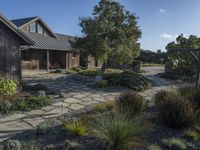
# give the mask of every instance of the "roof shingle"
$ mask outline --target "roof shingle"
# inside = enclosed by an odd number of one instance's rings
[[[18,27],[20,27],[34,19],[38,17],[30,17],[28,18],[16,19],[10,21]]]

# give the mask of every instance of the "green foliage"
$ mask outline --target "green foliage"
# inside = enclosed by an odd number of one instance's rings
[[[51,98],[47,96],[48,97],[43,97],[29,96],[31,97],[27,97],[23,99],[19,99],[13,102],[11,109],[11,110],[22,111],[28,111],[33,109],[37,109],[51,104],[52,103],[52,99]]]
[[[132,117],[142,112],[143,110],[144,112],[145,106],[145,101],[144,97],[137,93],[138,92],[133,91],[129,91],[129,92],[122,94],[120,96],[117,102],[117,109],[121,112],[125,113],[129,113],[130,117]]]
[[[66,74],[70,74],[77,73],[75,71],[68,69],[66,69]]]
[[[36,135],[38,136],[46,134],[48,131],[48,125],[45,123],[41,123],[43,124],[39,124],[36,128]]]
[[[107,74],[118,74],[123,72],[123,70],[119,69],[115,69],[109,68],[107,69],[106,69],[104,73]]]
[[[86,69],[86,68],[79,66],[77,67],[73,67],[69,70],[76,72],[80,72]]]
[[[153,145],[148,146],[148,150],[162,150],[161,147],[156,144],[151,144]]]
[[[17,140],[8,140],[4,145],[4,150],[21,150],[21,143]]]
[[[117,110],[116,109],[117,105],[116,107],[116,102],[112,100],[113,101],[108,101],[101,103],[97,104],[94,108],[93,110],[96,112],[111,111]]]
[[[164,139],[162,142],[168,149],[173,150],[186,150],[187,149],[187,145],[185,141],[181,139],[175,138],[170,138],[168,139]]]
[[[125,86],[133,90],[140,91],[147,89],[150,85],[149,80],[143,76],[134,72],[130,70],[125,70],[121,73],[107,74],[105,73],[103,76],[105,80],[108,80],[110,85],[116,85]]]
[[[137,120],[133,120],[129,119],[126,114],[118,113],[113,113],[115,114],[110,113],[109,114],[103,115],[101,115],[97,117],[96,118],[95,124],[93,126],[93,130],[96,136],[100,139],[107,144],[107,148],[110,150],[122,150],[131,148],[137,144],[138,144],[138,140],[140,135],[144,132],[144,126]]]
[[[196,131],[188,130],[189,131],[185,131],[184,136],[186,139],[194,141],[194,140],[198,139],[199,136],[197,132]]]
[[[177,50],[190,49],[199,49],[200,47],[200,38],[197,38],[199,37],[192,35],[188,37],[190,38],[185,38],[183,34],[181,34],[176,38],[176,42],[172,42],[167,45],[166,49],[167,49],[168,59],[168,63],[172,65],[172,67],[171,67],[175,73],[181,76],[185,75],[186,76],[190,76],[190,77],[195,74],[196,70],[196,65],[195,60],[189,52],[188,50],[180,52]],[[174,60],[178,60],[178,64],[174,65],[173,62]]]
[[[49,72],[51,73],[63,73],[63,70],[61,69],[57,69],[54,71]]]
[[[91,53],[91,49],[93,55],[97,60],[101,60],[106,63],[118,63],[116,64],[130,63],[132,60],[132,58],[138,56],[140,52],[140,45],[138,41],[141,35],[141,32],[137,24],[137,17],[132,13],[124,9],[125,8],[119,4],[121,3],[111,0],[101,0],[98,5],[95,6],[93,13],[93,17],[85,17],[81,18],[80,26],[82,27],[82,31],[86,37],[80,38],[77,42],[76,47],[80,48],[87,53]]]
[[[198,125],[194,125],[194,131],[196,131],[200,136],[200,126]]]
[[[88,129],[80,120],[74,120],[76,121],[72,121],[63,123],[63,126],[65,130],[77,136],[83,136],[87,135]]]
[[[0,100],[0,113],[6,114],[7,113],[11,110],[12,104],[11,102],[6,100],[2,100],[1,102]]]
[[[87,70],[83,70],[79,72],[78,73],[82,75],[89,76],[96,76],[97,72],[95,69],[85,69]]]
[[[84,150],[85,149],[84,146],[76,142],[72,141],[66,140],[64,144],[64,150]]]
[[[167,94],[165,97],[157,96],[156,105],[157,108],[164,122],[168,125],[174,128],[180,128],[185,127],[189,125],[193,122],[194,117],[193,113],[193,109],[191,103],[183,97],[182,97],[175,93],[171,92],[167,92]]]
[[[108,80],[102,80],[96,83],[97,85],[97,86],[101,87],[105,87],[109,85]]]
[[[7,79],[0,79],[0,95],[9,95],[7,96],[13,95],[16,91],[17,85],[14,81]]]

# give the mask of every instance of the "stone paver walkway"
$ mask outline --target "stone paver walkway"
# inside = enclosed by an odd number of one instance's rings
[[[62,75],[53,76],[52,73],[50,76],[44,73],[39,75],[32,76],[29,72],[29,76],[24,75],[24,80],[32,84],[37,83],[41,83],[47,85],[48,88],[52,90],[61,92],[62,98],[55,98],[55,102],[52,106],[48,106],[38,110],[34,110],[29,112],[16,114],[0,119],[0,142],[18,133],[31,129],[35,127],[39,124],[51,118],[55,118],[64,114],[69,114],[80,110],[85,111],[84,107],[85,108],[89,108],[86,106],[88,106],[109,100],[112,100],[122,92],[126,91],[126,89],[118,88],[97,89],[93,88],[89,88],[85,82],[78,82],[73,80],[70,76]],[[144,75],[153,80],[155,84],[155,86],[148,90],[141,93],[147,100],[151,100],[155,93],[159,90],[165,89],[174,86],[176,87],[180,85],[172,82],[173,81],[169,81],[162,79],[155,75],[156,74],[163,71],[163,68],[155,67],[149,67],[143,69],[147,72]]]

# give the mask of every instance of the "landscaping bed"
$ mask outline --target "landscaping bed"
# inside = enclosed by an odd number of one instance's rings
[[[92,149],[103,150],[168,150],[199,150],[200,146],[200,138],[199,111],[200,107],[198,99],[200,98],[200,89],[196,89],[193,87],[185,87],[174,91],[161,91],[156,94],[155,99],[155,105],[148,105],[148,102],[140,95],[136,92],[130,91],[122,95],[114,101],[110,101],[98,104],[89,111],[85,113],[66,116],[52,120],[40,125],[35,129],[13,137],[11,142],[17,142],[23,145],[35,145],[39,147],[54,150],[60,149],[63,150],[67,149],[72,150],[76,149],[88,150]],[[6,142],[1,144],[6,145]]]

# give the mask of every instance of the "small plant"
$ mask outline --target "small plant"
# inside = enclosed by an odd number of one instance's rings
[[[108,80],[102,80],[96,83],[97,85],[97,86],[101,87],[105,87],[109,85]]]
[[[144,127],[143,124],[140,123],[140,121],[129,119],[129,117],[127,117],[127,115],[120,113],[110,113],[106,115],[101,115],[97,117],[96,116],[96,120],[93,126],[93,130],[96,136],[100,139],[105,143],[106,143],[108,149],[111,150],[122,150],[132,148],[137,144],[138,144],[138,140],[140,136],[144,131]]]
[[[185,132],[184,135],[184,136],[186,139],[194,141],[194,140],[198,139],[198,135],[199,136],[197,132],[195,131],[193,131],[189,130]]]
[[[87,70],[83,70],[79,72],[78,73],[82,75],[89,76],[96,76],[97,71],[94,69],[85,69]]]
[[[174,128],[181,128],[185,127],[189,125],[193,122],[194,117],[193,113],[193,109],[191,103],[183,97],[182,97],[175,93],[169,92],[165,97],[157,100],[155,104],[164,122],[168,125]]]
[[[104,103],[100,103],[96,105],[93,110],[96,112],[102,112],[107,110],[105,104]]]
[[[73,141],[66,140],[64,143],[64,150],[84,150],[84,146],[76,142],[71,142]]]
[[[77,136],[82,136],[87,135],[88,129],[81,121],[77,120],[74,121],[66,122],[63,124],[63,126],[66,131],[68,131]]]
[[[161,91],[157,92],[154,99],[155,99],[155,103],[158,104],[163,101],[166,99],[169,94],[170,96],[170,93],[166,91]],[[160,105],[156,105],[158,106]]]
[[[0,113],[4,113],[5,114],[9,112],[11,110],[12,104],[11,102],[6,100],[2,100],[1,102],[0,100]]]
[[[36,135],[38,135],[38,136],[46,134],[48,131],[48,127],[46,123],[45,123],[38,125],[36,128]]]
[[[187,145],[185,141],[181,139],[175,138],[170,138],[168,139],[164,139],[162,142],[168,149],[173,150],[186,150],[187,149]]]
[[[145,108],[145,101],[144,97],[138,94],[138,93],[134,91],[130,91],[128,92],[120,95],[120,96],[117,102],[116,101],[117,105],[117,109],[122,112],[126,113],[128,112],[132,117],[142,112]]]
[[[69,69],[66,69],[66,74],[72,74],[77,72]]]
[[[116,102],[117,101],[112,100],[104,102],[104,104],[107,110],[112,111],[116,110],[117,105],[116,107]]]
[[[10,96],[14,94],[16,92],[17,86],[17,85],[14,81],[6,79],[0,79],[0,95],[6,95]]]
[[[148,150],[162,150],[161,147],[156,144],[151,144],[153,145],[148,146]]]
[[[7,150],[21,150],[21,143],[17,140],[8,140],[4,145],[4,149]]]
[[[195,124],[194,129],[198,134],[200,134],[200,126],[196,125]]]

